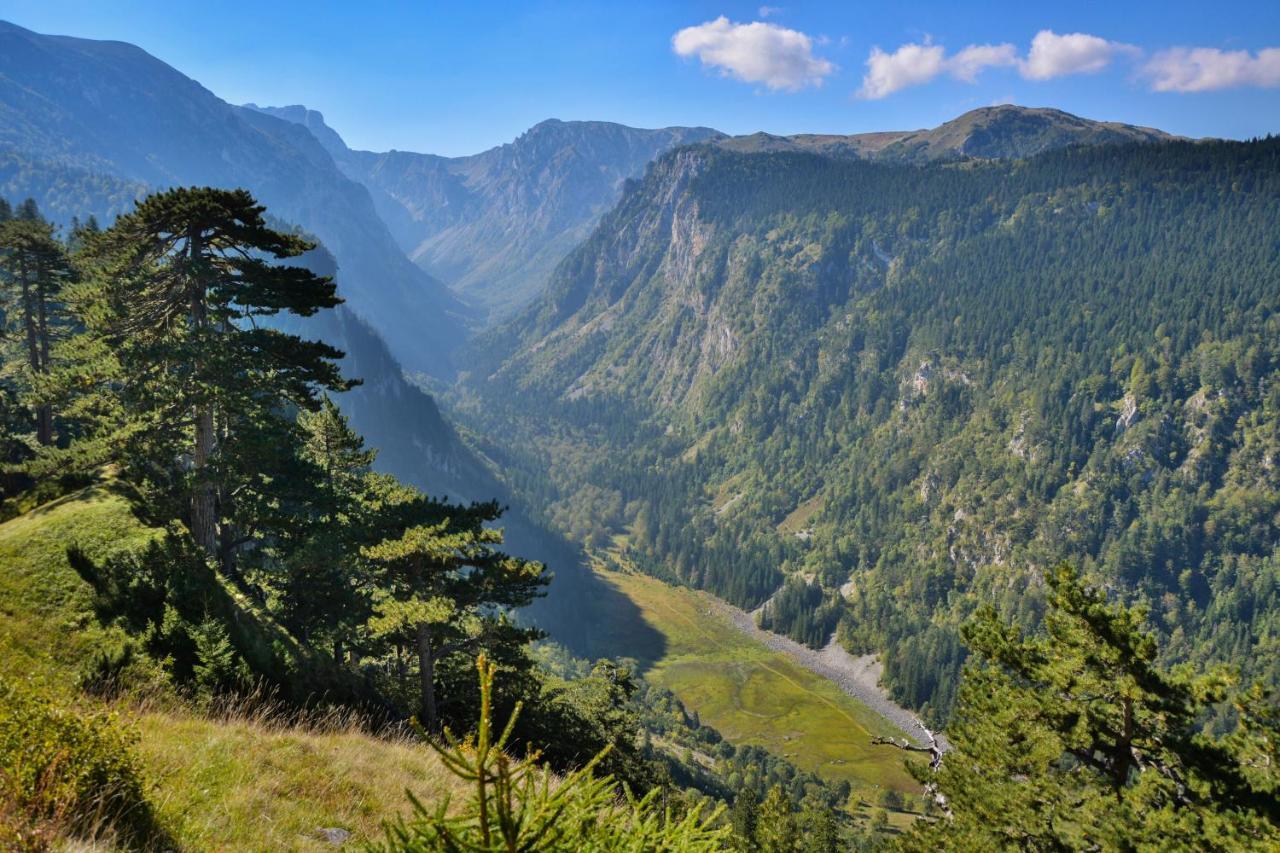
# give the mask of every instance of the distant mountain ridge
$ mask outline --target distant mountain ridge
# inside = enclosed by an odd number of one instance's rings
[[[938,160],[1022,158],[1069,146],[1160,142],[1179,138],[1160,130],[1115,122],[1086,119],[1057,109],[1024,107],[1015,105],[997,105],[972,110],[935,128],[912,131],[888,131],[843,135],[806,134],[779,136],[763,133],[725,138],[717,144],[728,149],[746,153],[764,151],[803,151],[831,156],[852,157],[894,162],[920,163]]]
[[[302,106],[264,107],[248,104],[253,109],[308,127],[348,175],[368,187],[381,214],[407,254],[422,268],[486,310],[501,317],[534,298],[555,264],[583,239],[620,196],[625,180],[640,177],[649,162],[671,148],[720,138],[725,135],[706,127],[633,128],[608,122],[546,120],[511,142],[471,156],[451,157],[400,151],[377,153],[349,149],[318,112]]]
[[[497,320],[509,315],[539,295],[555,265],[572,250],[619,199],[624,180],[641,177],[649,163],[668,150],[688,144],[710,143],[738,152],[799,151],[831,156],[911,163],[941,160],[1017,158],[1074,145],[1148,143],[1176,138],[1156,129],[1087,119],[1054,109],[1001,105],[973,110],[930,130],[885,131],[845,135],[803,134],[782,137],[764,132],[733,137],[707,127],[672,127],[648,131],[606,122],[546,120],[512,142],[474,155],[454,157],[399,151],[377,153],[350,149],[317,111],[301,106],[267,107],[245,106],[306,127],[346,173],[369,189],[379,213],[403,249],[420,266]]]
[[[80,183],[91,183],[85,175],[109,176],[133,185],[157,189],[180,184],[247,188],[276,215],[316,234],[336,255],[341,269],[340,290],[350,308],[374,324],[409,370],[449,375],[449,354],[464,337],[465,308],[449,290],[406,259],[378,215],[366,189],[343,174],[315,137],[295,124],[225,103],[196,82],[137,47],[122,43],[43,35],[0,21],[0,152],[10,151],[9,161],[36,162],[77,173]]]

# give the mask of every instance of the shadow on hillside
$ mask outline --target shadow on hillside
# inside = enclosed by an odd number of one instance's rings
[[[637,605],[613,585],[590,569],[581,550],[512,512],[505,527],[508,546],[511,552],[546,563],[553,576],[547,595],[522,611],[532,622],[576,656],[589,659],[610,658],[635,660],[638,674],[642,674],[655,662],[663,658],[666,651],[666,638],[646,621]]]
[[[373,718],[386,711],[369,685],[321,651],[306,647],[268,614],[249,592],[222,578],[200,557],[187,537],[168,532],[139,549],[120,551],[95,561],[74,544],[67,547],[68,563],[93,590],[92,607],[102,624],[118,624],[156,658],[165,658],[178,681],[189,684],[204,661],[196,638],[212,630],[235,650],[256,686],[269,691],[272,699],[298,708],[334,702],[354,707]],[[100,665],[100,680],[107,685],[121,674],[111,670],[118,664],[107,656]],[[222,686],[229,689],[245,686],[238,680]],[[128,656],[117,663],[128,665]]]

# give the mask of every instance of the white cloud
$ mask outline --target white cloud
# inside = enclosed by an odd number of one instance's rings
[[[1180,47],[1157,52],[1143,67],[1143,75],[1150,78],[1152,90],[1164,92],[1198,92],[1243,86],[1280,87],[1280,48],[1265,48],[1252,55],[1247,51],[1225,51],[1214,48],[1190,48]]]
[[[997,45],[970,45],[947,60],[947,71],[954,77],[965,82],[974,83],[979,73],[988,67],[1017,65],[1017,52],[1014,45],[1005,43]]]
[[[1058,34],[1050,30],[1042,30],[1033,38],[1028,56],[1020,65],[1022,76],[1034,80],[1046,80],[1071,74],[1094,73],[1104,69],[1119,54],[1133,54],[1138,50],[1130,45],[1109,41],[1100,37],[1082,33]]]
[[[1016,48],[1011,44],[989,45],[971,45],[947,58],[942,46],[929,44],[926,40],[925,44],[905,44],[891,54],[874,47],[866,62],[868,69],[858,96],[867,99],[879,99],[902,89],[927,83],[944,72],[961,81],[973,83],[981,71],[988,67],[1013,65],[1017,63]]]
[[[861,98],[872,99],[883,98],[899,90],[928,82],[943,71],[944,51],[942,46],[927,44],[905,44],[891,54],[874,47],[866,61],[867,69],[859,94]]]
[[[696,57],[706,66],[718,68],[724,74],[746,82],[762,83],[771,89],[794,91],[810,86],[820,86],[824,77],[836,71],[836,66],[829,61],[813,55],[813,39],[801,32],[765,22],[737,24],[722,16],[715,20],[680,30],[672,38],[672,49],[682,57]]]
[[[766,18],[779,14],[785,10],[781,7],[765,5],[759,6],[758,13],[759,17]]]

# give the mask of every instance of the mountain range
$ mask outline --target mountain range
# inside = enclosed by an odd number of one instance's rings
[[[327,149],[346,174],[368,187],[379,210],[404,249],[417,264],[493,316],[501,319],[534,298],[555,264],[582,239],[619,197],[625,180],[641,176],[647,164],[669,148],[724,137],[713,129],[674,127],[647,131],[606,122],[543,121],[510,143],[471,156],[450,158],[402,151],[379,153],[350,150],[316,111],[297,106],[274,108],[249,106],[306,126]]]
[[[15,164],[6,192],[21,189],[13,183],[33,183],[32,172],[58,175],[43,182],[54,192],[69,176],[83,188],[109,183],[118,189],[111,193],[92,192],[70,211],[47,205],[52,213],[111,218],[122,206],[121,181],[136,193],[177,185],[246,187],[278,217],[301,226],[319,238],[336,256],[341,272],[340,292],[351,309],[374,325],[406,368],[440,376],[450,373],[450,353],[465,337],[466,308],[447,288],[407,260],[376,211],[366,188],[342,174],[312,134],[292,123],[223,102],[204,87],[136,47],[123,43],[41,35],[0,21],[0,160]]]
[[[476,304],[492,322],[507,318],[538,295],[556,264],[584,238],[620,197],[626,180],[640,178],[651,161],[671,148],[704,142],[742,152],[790,150],[900,162],[1024,157],[1067,146],[1161,141],[1172,137],[1160,131],[1112,122],[1096,122],[1059,111],[1005,105],[974,110],[931,130],[855,134],[778,136],[762,133],[734,137],[706,127],[670,127],[647,131],[607,122],[546,120],[511,142],[472,156],[450,158],[403,151],[379,153],[351,150],[318,112],[300,105],[262,108],[250,103],[248,107],[307,127],[347,175],[368,187],[379,212],[406,253],[427,272],[448,284],[463,298]]]
[[[826,135],[808,134],[782,136],[760,133],[719,140],[721,147],[742,152],[779,151],[800,151],[889,162],[920,163],[942,160],[1021,158],[1071,146],[1159,142],[1171,140],[1173,136],[1159,130],[1120,123],[1089,120],[1056,109],[1023,107],[1014,105],[998,105],[972,110],[935,128],[910,131],[887,131],[846,135]]]
[[[482,400],[480,425],[556,465],[518,474],[529,499],[601,549],[621,540],[628,563],[761,611],[769,627],[820,648],[835,634],[852,652],[884,654],[886,682],[900,701],[943,721],[965,657],[957,627],[982,605],[1031,627],[1042,605],[1044,571],[1063,560],[1085,567],[1106,585],[1147,602],[1174,658],[1201,663],[1232,661],[1253,678],[1280,684],[1271,625],[1280,609],[1273,573],[1280,555],[1279,419],[1273,380],[1280,272],[1275,248],[1280,142],[1203,142],[1150,138],[1150,144],[1061,146],[1026,159],[913,162],[782,147],[742,151],[722,143],[676,150],[661,157],[554,273],[543,296],[517,317],[471,343],[466,388]],[[930,151],[960,144],[964,134],[944,133]]]
[[[544,121],[512,142],[469,157],[351,150],[314,109],[231,105],[135,46],[37,34],[0,23],[0,195],[33,198],[60,222],[92,214],[108,221],[148,191],[181,183],[247,187],[279,218],[319,238],[347,305],[304,326],[349,353],[346,368],[366,381],[341,404],[394,472],[421,486],[470,499],[499,494],[520,506],[512,525],[526,553],[552,548],[568,579],[576,556],[547,526],[593,548],[622,541],[634,564],[753,608],[771,601],[770,625],[809,643],[837,631],[850,649],[886,652],[886,677],[900,701],[944,715],[963,655],[954,626],[979,603],[993,600],[1030,622],[1037,606],[1035,571],[1059,557],[1078,560],[1153,601],[1184,591],[1201,611],[1166,618],[1182,655],[1265,660],[1258,617],[1235,620],[1236,634],[1189,649],[1243,574],[1256,579],[1275,526],[1268,521],[1246,554],[1224,532],[1264,523],[1238,497],[1270,477],[1253,423],[1272,424],[1258,367],[1271,357],[1265,333],[1277,305],[1266,224],[1274,222],[1275,145],[1191,142],[1148,128],[1084,119],[1055,110],[999,106],[972,111],[931,130],[846,135],[728,136],[706,127],[643,130],[602,122]],[[1275,602],[1259,591],[1249,612],[1272,614]],[[421,385],[444,389],[444,413]],[[1139,191],[1121,179],[1126,170],[1144,177]],[[1080,541],[1080,526],[1105,532]]]

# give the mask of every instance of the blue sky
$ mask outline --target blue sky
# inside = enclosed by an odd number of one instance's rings
[[[319,110],[353,147],[464,154],[501,144],[544,118],[612,120],[636,126],[707,125],[732,133],[855,132],[932,126],[971,108],[1002,102],[1058,107],[1085,116],[1154,126],[1182,134],[1242,137],[1280,132],[1280,2],[989,2],[769,2],[519,2],[222,2],[202,4],[121,0],[0,0],[0,17],[40,32],[132,41],[231,101],[276,105],[302,103]]]

